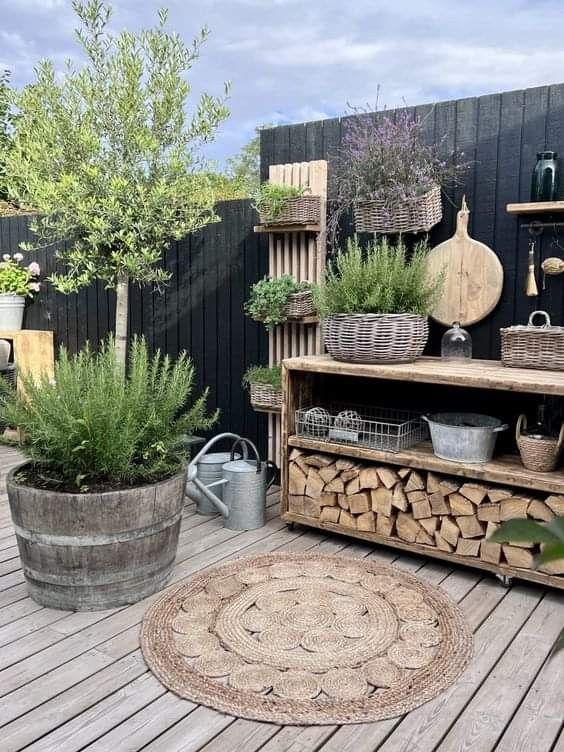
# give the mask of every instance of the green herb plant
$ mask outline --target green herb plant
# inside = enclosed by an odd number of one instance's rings
[[[540,523],[532,520],[516,519],[504,522],[501,526],[492,536],[491,540],[501,543],[517,543],[521,542],[541,544],[542,548],[536,559],[535,566],[540,566],[564,559],[564,517],[557,517],[547,523]],[[555,646],[555,650],[564,650],[564,629],[563,629]]]
[[[252,193],[253,206],[259,213],[262,221],[266,224],[277,221],[282,215],[287,199],[303,196],[306,190],[306,187],[282,185],[266,182],[259,185],[257,189]]]
[[[290,275],[283,275],[278,278],[272,278],[266,277],[256,283],[251,287],[249,299],[245,304],[245,312],[252,319],[263,323],[268,330],[287,321],[286,307],[289,295],[311,289],[311,282],[298,282]]]
[[[30,481],[39,478],[46,487],[86,490],[91,486],[117,487],[158,481],[179,472],[186,461],[185,436],[196,430],[211,429],[219,414],[206,415],[206,391],[189,405],[194,379],[194,367],[184,352],[173,362],[158,352],[150,358],[144,339],[134,339],[130,348],[128,374],[121,369],[113,342],[109,339],[96,354],[87,348],[72,357],[62,348],[53,379],[45,376],[37,382],[25,374],[21,374],[25,395],[13,393],[0,406],[0,422],[21,428],[26,441],[21,449],[32,463]]]
[[[364,252],[356,238],[348,239],[346,251],[338,251],[334,264],[327,268],[323,282],[314,288],[314,306],[322,318],[337,314],[355,314],[368,313],[383,314],[406,313],[427,315],[440,296],[443,284],[443,276],[430,277],[427,266],[428,243],[422,240],[416,244],[410,258],[402,238],[393,246],[385,236],[372,242]]]
[[[19,296],[30,297],[40,289],[40,283],[36,280],[40,272],[40,267],[35,261],[26,266],[22,265],[23,255],[20,253],[16,253],[12,256],[9,254],[4,254],[0,263],[0,294],[10,294]]]
[[[281,389],[281,368],[279,365],[270,367],[254,365],[248,368],[243,377],[242,384],[244,388],[249,388],[251,384],[256,384],[267,385],[277,389]]]

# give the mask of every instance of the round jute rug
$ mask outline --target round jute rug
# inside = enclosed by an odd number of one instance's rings
[[[401,715],[431,699],[456,680],[471,659],[472,636],[459,608],[440,590],[403,571],[368,560],[316,554],[266,554],[238,560],[213,569],[169,590],[146,612],[140,641],[146,662],[164,685],[179,695],[231,715],[282,724],[341,724],[369,722]]]

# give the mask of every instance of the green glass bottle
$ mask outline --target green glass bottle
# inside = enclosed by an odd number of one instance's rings
[[[552,151],[537,152],[537,162],[533,171],[531,186],[531,201],[553,201],[558,198],[559,182],[559,166],[557,158],[557,153]]]

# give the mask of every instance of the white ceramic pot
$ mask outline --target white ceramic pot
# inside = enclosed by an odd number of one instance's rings
[[[0,331],[16,331],[22,329],[25,304],[26,297],[12,294],[0,294]]]

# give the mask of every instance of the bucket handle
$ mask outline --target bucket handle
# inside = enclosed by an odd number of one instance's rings
[[[232,446],[230,460],[233,461],[235,456],[235,450],[237,446],[241,444],[244,448],[245,452],[244,457],[246,460],[246,447],[249,446],[252,450],[255,456],[257,465],[257,474],[260,474],[262,467],[262,463],[259,456],[258,451],[255,445],[248,439],[239,436]]]
[[[501,432],[509,429],[509,425],[505,423],[493,428],[492,431],[493,433]]]
[[[272,477],[267,481],[266,486],[266,490],[268,490],[274,482],[276,478],[279,471],[278,466],[273,462],[268,459],[265,463],[267,468],[272,471]],[[564,423],[563,428],[564,430]]]
[[[521,414],[518,419],[516,427],[516,435],[515,433],[517,443],[521,437],[522,431],[527,429],[527,419],[525,414]],[[564,422],[563,422],[560,429],[555,451],[558,455],[560,453],[564,444]]]

